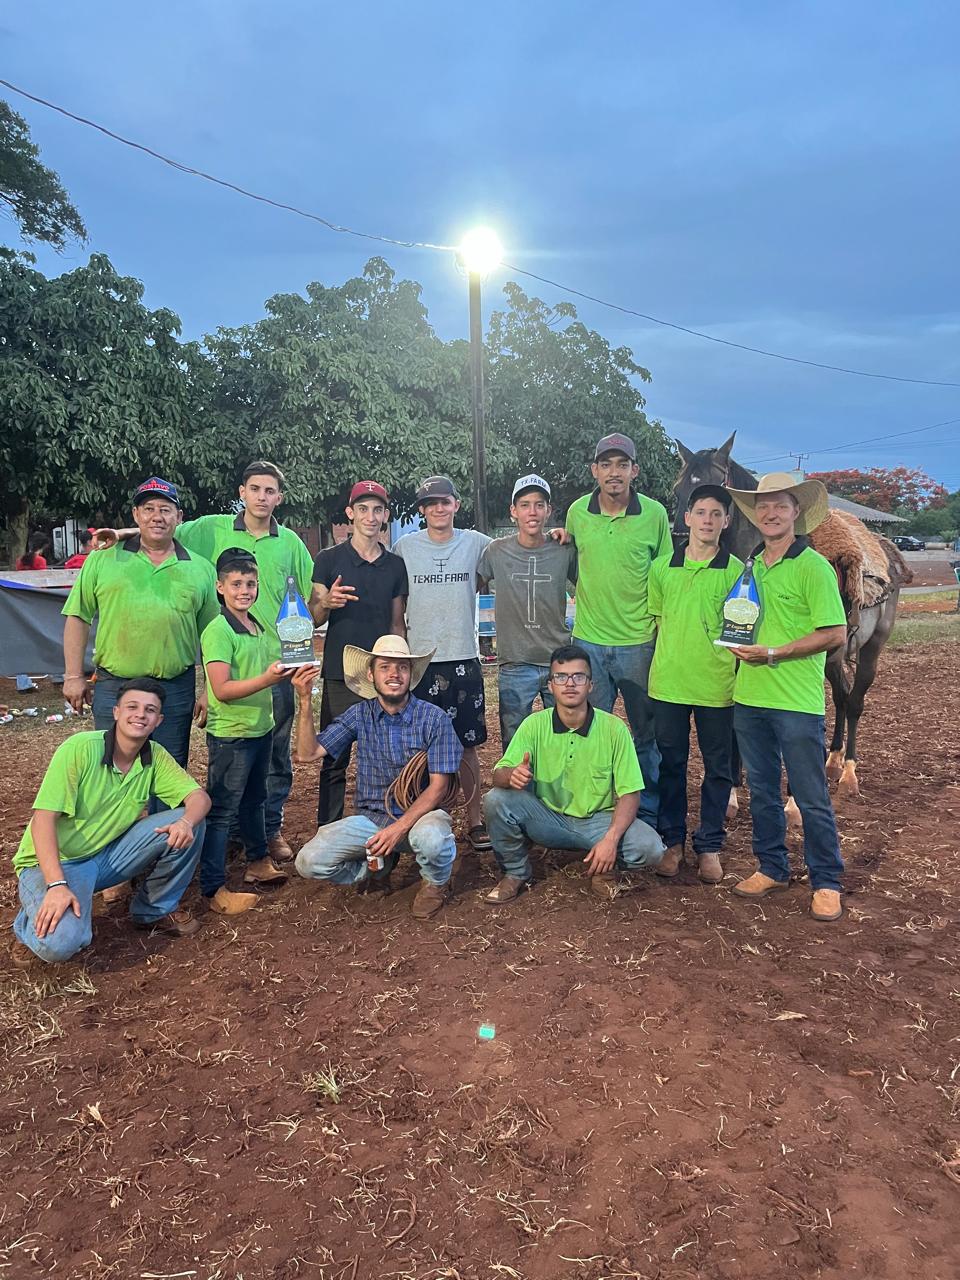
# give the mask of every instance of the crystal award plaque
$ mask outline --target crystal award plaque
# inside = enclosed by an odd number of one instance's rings
[[[286,579],[286,592],[279,611],[276,624],[281,646],[280,663],[286,667],[294,667],[314,662],[313,643],[314,624],[306,605],[299,593],[295,578],[289,575]]]

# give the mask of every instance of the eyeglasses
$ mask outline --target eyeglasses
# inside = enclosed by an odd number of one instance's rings
[[[581,672],[570,673],[564,672],[558,672],[550,674],[549,681],[563,687],[569,683],[577,687],[581,687],[588,683],[591,678],[589,674]]]

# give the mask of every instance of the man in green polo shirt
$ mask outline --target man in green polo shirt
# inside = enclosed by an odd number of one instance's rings
[[[143,876],[129,907],[134,925],[185,937],[197,931],[197,921],[178,905],[190,882],[200,854],[210,798],[157,741],[149,741],[163,720],[164,690],[159,681],[143,678],[126,681],[119,690],[108,731],[77,732],[60,744],[51,761],[35,799],[33,816],[13,860],[22,908],[14,921],[13,964],[25,968],[35,956],[52,963],[68,959],[92,941],[92,901],[95,893]],[[170,811],[145,818],[141,815],[154,798],[164,803]]]
[[[174,484],[153,476],[138,487],[132,498],[135,529],[109,549],[98,551],[87,558],[64,606],[64,696],[77,712],[91,699],[96,729],[110,729],[119,688],[127,679],[148,676],[158,680],[165,692],[165,714],[157,726],[157,739],[182,767],[188,762],[191,719],[205,716],[205,697],[197,698],[195,666],[202,629],[219,613],[213,568],[204,557],[190,552],[176,536],[181,501]],[[97,617],[95,650],[96,680],[91,693],[84,671],[84,656],[91,623]]]
[[[811,915],[820,922],[840,918],[843,862],[825,774],[824,723],[824,674],[826,653],[846,643],[846,619],[834,568],[802,536],[818,526],[828,513],[827,491],[819,481],[798,482],[787,472],[762,476],[756,491],[729,490],[735,502],[764,537],[755,552],[754,574],[762,608],[755,643],[731,649],[740,661],[734,692],[734,724],[749,783],[754,852],[761,868],[733,888],[736,895],[756,901],[788,886],[789,871],[781,787],[782,766],[803,819],[804,854],[812,890]]]
[[[593,493],[576,500],[567,511],[566,528],[577,546],[579,570],[573,638],[588,652],[593,668],[596,706],[610,712],[620,691],[645,783],[639,810],[642,820],[656,824],[659,753],[656,744],[652,706],[648,694],[648,676],[654,650],[655,625],[648,606],[647,587],[650,564],[672,547],[668,515],[660,503],[636,492],[633,485],[639,473],[635,444],[628,436],[616,432],[598,441],[591,471],[597,486]]]
[[[733,692],[736,662],[730,651],[713,643],[721,634],[723,601],[743,570],[743,563],[719,545],[720,536],[729,523],[730,494],[720,486],[702,485],[692,490],[683,519],[690,535],[686,544],[653,562],[649,575],[648,606],[657,623],[657,636],[649,683],[660,759],[658,830],[667,848],[656,874],[673,879],[683,863],[687,828],[687,772],[692,714],[704,767],[699,824],[692,838],[700,881],[716,885],[724,877],[719,855],[725,835],[725,812],[732,784]]]
[[[529,845],[588,851],[584,860],[594,893],[607,899],[616,895],[616,871],[657,866],[665,848],[654,829],[636,817],[643,779],[628,728],[620,719],[589,704],[592,688],[590,655],[576,643],[557,648],[551,655],[549,681],[557,706],[529,715],[520,725],[493,773],[493,787],[484,798],[485,821],[503,879],[482,901],[494,906],[513,900],[532,879]]]

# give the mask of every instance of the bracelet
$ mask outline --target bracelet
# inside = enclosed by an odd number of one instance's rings
[[[64,879],[46,883],[46,890],[50,890],[57,887],[69,887],[68,882]]]
[[[778,660],[775,656],[775,648],[767,648],[767,664],[772,667],[777,665]]]

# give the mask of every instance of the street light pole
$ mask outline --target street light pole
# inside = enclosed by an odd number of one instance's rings
[[[474,481],[474,527],[485,534],[488,530],[485,450],[485,403],[483,379],[483,343],[481,301],[481,278],[478,272],[470,272],[468,276],[469,286],[469,321],[472,410],[473,475]]]
[[[502,247],[495,233],[487,228],[479,227],[468,233],[462,241],[459,252],[459,261],[468,278],[469,296],[469,322],[472,407],[472,439],[474,498],[474,525],[480,531],[486,533],[488,529],[487,494],[485,452],[485,404],[483,366],[483,338],[481,304],[481,280],[501,263],[503,254]]]

